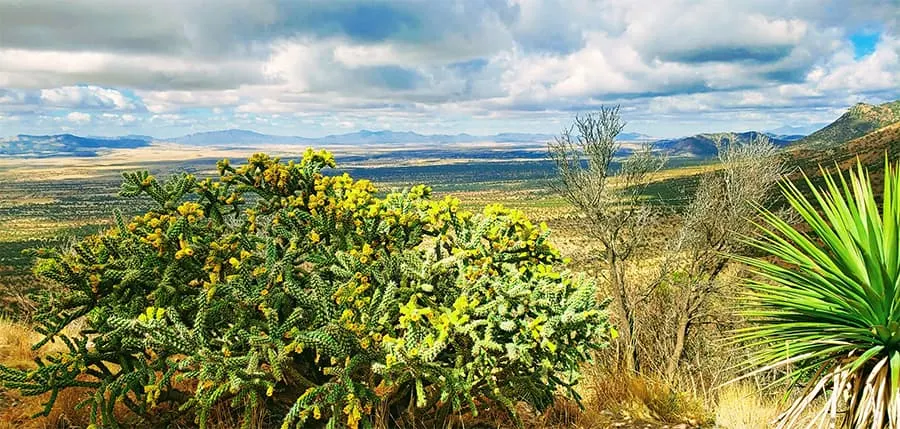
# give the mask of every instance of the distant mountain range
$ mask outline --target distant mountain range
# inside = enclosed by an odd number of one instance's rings
[[[117,137],[81,137],[69,134],[49,135],[21,135],[0,139],[0,156],[37,157],[64,156],[95,156],[101,150],[144,147],[156,141],[198,146],[251,147],[273,144],[307,146],[332,146],[401,145],[417,144],[430,145],[436,150],[443,144],[488,142],[507,143],[519,143],[525,145],[543,144],[556,136],[548,134],[508,133],[480,136],[468,134],[422,134],[406,131],[360,131],[314,138],[295,136],[281,136],[264,134],[249,130],[231,129],[218,131],[200,132],[167,139],[158,139],[150,136],[132,135]],[[645,142],[653,144],[654,149],[676,156],[710,158],[717,154],[717,140],[727,143],[744,143],[765,135],[778,147],[789,147],[793,150],[823,150],[836,147],[890,125],[900,122],[900,101],[877,105],[860,103],[853,106],[835,121],[808,135],[802,132],[807,128],[787,126],[765,132],[754,131],[698,134],[693,136],[659,140],[642,133],[621,133],[617,139],[623,142]],[[629,150],[626,144],[623,154]]]
[[[771,139],[779,140],[783,140],[789,142],[795,142],[804,138],[809,134],[780,134],[769,132],[762,133]]]
[[[107,149],[137,148],[146,146],[155,141],[176,143],[195,146],[259,146],[276,144],[283,145],[326,146],[348,145],[359,146],[383,144],[443,144],[480,142],[517,143],[545,143],[554,137],[546,134],[504,133],[486,136],[478,136],[467,134],[445,135],[426,135],[413,132],[375,131],[364,130],[356,132],[315,138],[269,135],[247,130],[233,129],[219,131],[201,132],[168,139],[160,139],[149,136],[133,135],[118,137],[80,137],[69,134],[49,135],[20,135],[0,139],[0,155],[25,157],[76,156],[96,156],[99,151]]]
[[[646,134],[630,132],[624,132],[617,135],[617,140],[622,141],[644,142],[648,142],[657,140],[657,138]]]
[[[543,144],[555,137],[548,134],[516,133],[504,133],[480,136],[463,133],[459,134],[422,134],[411,132],[361,130],[357,132],[312,138],[307,137],[270,135],[242,129],[231,129],[218,131],[200,132],[173,138],[157,138],[141,135],[131,135],[119,137],[80,137],[68,134],[38,136],[34,135],[19,135],[7,138],[0,138],[0,155],[27,157],[68,156],[94,156],[102,149],[135,148],[145,146],[154,141],[176,143],[195,146],[226,146],[231,147],[273,145],[334,146],[355,146],[397,144],[426,144],[435,145],[461,143],[494,142],[499,143]],[[628,141],[653,141],[652,137],[638,133],[624,133],[619,136],[619,140]]]
[[[777,135],[793,135],[806,136],[824,127],[828,123],[817,123],[803,126],[788,125],[784,125],[780,127],[766,131],[766,134]]]
[[[306,143],[308,139],[300,137],[267,135],[247,130],[232,129],[218,131],[200,132],[178,137],[166,139],[154,139],[158,141],[176,142],[181,144],[201,146],[216,145],[253,145],[276,144],[301,144]]]
[[[268,135],[249,130],[231,129],[218,131],[200,132],[173,138],[162,139],[141,135],[131,135],[120,137],[80,137],[69,134],[37,136],[33,135],[20,135],[0,140],[0,155],[24,157],[77,156],[96,156],[99,151],[109,149],[123,149],[144,147],[155,141],[197,146],[249,147],[271,145],[326,146],[348,146],[421,144],[436,146],[447,144],[484,142],[534,144],[543,144],[556,136],[547,134],[505,133],[483,136],[479,136],[462,133],[453,135],[443,134],[428,135],[411,132],[361,130],[357,132],[313,138],[294,136]],[[727,140],[739,142],[748,141],[761,133],[753,131],[742,133],[703,134],[682,138],[656,141],[654,137],[639,133],[621,133],[617,139],[624,142],[640,142],[653,143],[656,148],[678,156],[710,157],[716,155],[715,138],[720,135]],[[775,144],[783,145],[802,136],[771,136]]]
[[[81,137],[69,134],[62,134],[58,135],[47,135],[43,136],[23,135],[0,139],[0,155],[29,157],[80,156],[95,156],[99,150],[106,149],[131,148],[137,148],[149,145],[152,139],[132,137]]]
[[[479,136],[465,133],[457,134],[422,134],[407,131],[403,132],[386,130],[378,131],[362,130],[357,132],[324,136],[316,138],[269,135],[246,130],[233,129],[219,131],[201,132],[164,140],[193,145],[235,145],[280,144],[331,145],[403,144],[412,144],[421,143],[440,144],[486,142],[511,143],[543,143],[553,139],[555,135],[524,133],[503,133]],[[653,141],[653,137],[639,133],[621,133],[617,139],[624,141]]]

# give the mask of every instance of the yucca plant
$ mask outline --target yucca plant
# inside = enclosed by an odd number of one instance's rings
[[[797,427],[803,420],[809,427],[900,428],[900,274],[900,241],[900,173],[886,161],[881,205],[877,200],[868,172],[859,164],[848,173],[829,174],[823,171],[824,186],[816,187],[806,176],[807,193],[788,181],[782,186],[786,199],[807,226],[798,229],[772,212],[763,211],[760,238],[752,239],[750,243],[770,257],[764,258],[738,257],[755,273],[748,282],[746,314],[755,325],[737,332],[737,340],[753,350],[749,362],[755,369],[750,375],[773,370],[783,371],[779,382],[790,381],[804,388],[776,422],[778,428]]]

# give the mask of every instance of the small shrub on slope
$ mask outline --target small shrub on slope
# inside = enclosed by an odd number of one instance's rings
[[[259,153],[237,169],[224,160],[218,164],[219,178],[200,180],[184,173],[162,182],[145,172],[126,173],[121,195],[154,200],[158,207],[129,221],[117,216],[116,227],[64,250],[39,250],[36,274],[64,285],[64,291],[43,301],[36,328],[49,341],[63,341],[69,351],[48,356],[32,371],[0,367],[0,382],[31,396],[49,392],[48,413],[58,392],[75,387],[94,389],[85,403],[95,425],[116,426],[114,407],[120,402],[143,424],[167,424],[192,416],[201,427],[208,422],[211,410],[226,403],[243,413],[248,426],[261,406],[283,426],[373,427],[377,419],[444,425],[453,414],[476,413],[489,407],[503,408],[518,422],[513,405],[522,400],[541,410],[551,404],[560,387],[574,395],[579,366],[600,345],[608,326],[593,284],[553,268],[562,260],[548,242],[546,226],[533,225],[518,212],[494,205],[475,215],[459,209],[457,199],[430,200],[430,188],[419,186],[380,198],[370,181],[321,174],[335,163],[330,153],[308,150],[300,161],[286,163]],[[68,336],[60,333],[77,319],[86,320],[80,334]]]

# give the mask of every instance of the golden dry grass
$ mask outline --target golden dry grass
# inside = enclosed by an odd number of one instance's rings
[[[74,389],[59,393],[55,406],[49,416],[32,419],[32,416],[43,410],[43,403],[47,400],[49,395],[43,395],[39,397],[25,397],[14,391],[7,391],[0,389],[0,429],[15,428],[51,428],[79,426],[84,427],[87,423],[87,410],[75,410],[75,406],[90,393],[83,390]],[[34,359],[38,356],[59,352],[65,349],[60,343],[48,344],[35,352],[30,346],[40,340],[41,336],[21,324],[5,319],[0,319],[0,363],[6,366],[23,369],[35,367]]]
[[[710,423],[712,419],[707,406],[702,400],[687,393],[679,391],[666,382],[647,375],[638,375],[612,369],[590,368],[583,387],[587,391],[590,409],[605,411],[636,421],[655,422],[662,424],[685,424],[693,427]]]
[[[767,429],[779,414],[779,404],[771,398],[762,397],[758,389],[749,384],[743,383],[730,385],[722,388],[719,392],[715,418],[716,425],[724,429]]]
[[[40,335],[15,322],[4,318],[0,318],[0,362],[7,366],[20,368],[24,366],[33,366],[33,360],[39,353],[31,350],[31,346],[41,338]],[[45,353],[53,350],[54,346],[50,344],[40,351]]]

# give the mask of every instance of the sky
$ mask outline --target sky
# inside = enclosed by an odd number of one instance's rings
[[[435,133],[560,132],[576,114],[618,104],[629,131],[664,137],[716,131],[769,130],[784,127],[812,128],[831,121],[856,102],[877,103],[900,99],[900,0],[200,0],[0,0],[0,136],[70,132],[82,135],[142,134],[163,137],[218,129],[239,128],[280,135],[318,136],[367,129]]]

